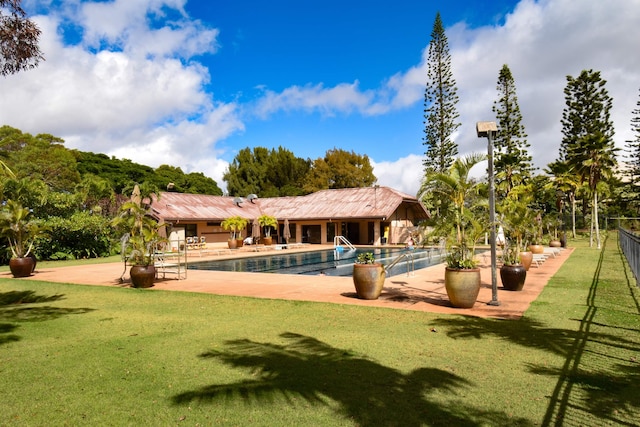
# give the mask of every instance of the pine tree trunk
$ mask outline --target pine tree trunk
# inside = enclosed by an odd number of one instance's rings
[[[593,203],[594,205],[594,209],[593,207],[594,215],[593,213],[595,228],[596,236],[597,248],[600,249],[601,247],[601,243],[599,230],[598,209],[598,196],[597,191],[594,191],[594,199]]]

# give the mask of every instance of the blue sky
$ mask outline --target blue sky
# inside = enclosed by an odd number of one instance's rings
[[[315,159],[335,147],[370,156],[378,182],[414,195],[422,177],[423,97],[426,80],[426,52],[436,12],[440,10],[449,41],[454,76],[459,90],[460,130],[453,136],[461,154],[486,150],[486,143],[475,136],[475,122],[495,119],[490,107],[497,96],[496,83],[501,64],[507,63],[513,73],[534,162],[541,168],[556,158],[558,152],[566,77],[590,68],[601,71],[614,102],[613,118],[619,147],[632,136],[630,122],[640,88],[640,58],[637,54],[640,37],[640,4],[638,0],[417,1],[343,1],[304,2],[289,0],[257,1],[149,0],[82,1],[22,0],[43,31],[42,48],[47,60],[39,68],[0,80],[0,122],[34,134],[44,132],[63,137],[69,148],[100,152],[154,166],[169,164],[211,176],[223,187],[222,175],[240,148],[284,146],[299,157]]]

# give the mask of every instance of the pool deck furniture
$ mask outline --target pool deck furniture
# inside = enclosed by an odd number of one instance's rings
[[[554,258],[547,259],[540,267],[529,271],[524,289],[518,292],[504,291],[500,284],[498,291],[499,306],[487,305],[492,298],[490,265],[481,258],[481,289],[476,304],[471,309],[459,309],[451,306],[444,287],[444,263],[418,270],[410,278],[404,275],[387,278],[381,296],[376,300],[361,300],[356,297],[351,277],[326,276],[320,275],[308,276],[262,273],[247,273],[195,270],[190,270],[186,280],[161,279],[156,281],[150,292],[157,290],[207,293],[223,295],[355,305],[493,318],[512,319],[520,318],[529,306],[538,296],[548,281],[558,270],[574,250],[568,248],[563,250]],[[36,269],[37,274],[28,278],[11,280],[30,280],[105,286],[130,287],[129,283],[120,283],[119,278],[122,266],[120,262],[102,264],[94,264],[70,267],[49,267],[39,262]],[[252,252],[238,252],[224,257],[259,256]],[[0,272],[0,278],[12,278],[9,271]],[[312,245],[314,249],[329,249],[333,246]],[[292,251],[304,251],[310,248],[301,248]]]

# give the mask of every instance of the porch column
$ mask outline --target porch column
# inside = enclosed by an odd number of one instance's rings
[[[375,220],[374,223],[374,233],[373,237],[374,243],[373,241],[374,246],[380,246],[381,244],[380,226],[381,222],[380,220]]]
[[[302,226],[300,223],[296,223],[296,243],[302,243]]]

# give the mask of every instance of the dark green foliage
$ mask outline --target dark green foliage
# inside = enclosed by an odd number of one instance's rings
[[[245,196],[249,194],[256,194],[262,197],[293,196],[305,194],[303,187],[303,181],[309,171],[311,161],[296,157],[292,152],[282,147],[270,150],[264,147],[256,147],[252,149],[248,147],[239,151],[222,178],[226,182],[229,194],[235,196]]]
[[[529,144],[528,144],[516,93],[515,81],[508,66],[505,63],[500,71],[497,83],[497,88],[499,95],[499,99],[495,101],[492,109],[496,116],[498,132],[494,141],[495,151],[496,186],[499,197],[504,197],[515,186],[524,183],[531,175],[533,169],[532,158],[528,152]]]
[[[580,178],[581,182],[587,182],[592,199],[591,203],[592,217],[591,231],[595,230],[598,249],[600,244],[598,217],[598,195],[603,189],[599,188],[599,184],[612,177],[614,168],[616,164],[616,150],[613,139],[614,130],[610,115],[612,100],[605,87],[606,81],[601,78],[600,73],[592,70],[583,70],[578,78],[567,76],[567,85],[564,91],[566,103],[562,118],[563,138],[560,151],[561,159],[567,161],[568,165]]]
[[[111,182],[112,188],[117,194],[121,194],[124,187],[131,182],[141,182],[145,181],[147,177],[153,175],[153,168],[147,166],[134,163],[130,160],[126,159],[118,159],[114,157],[110,157],[104,154],[73,150],[78,164],[78,170],[82,176],[89,174],[98,176]]]
[[[359,155],[352,151],[350,152],[340,149],[335,148],[327,151],[324,158],[319,158],[314,161],[305,183],[304,188],[307,193],[311,193],[319,190],[348,188],[367,187],[375,183],[377,179],[373,173],[373,169],[367,155]]]
[[[626,149],[628,165],[628,169],[626,169],[625,174],[628,179],[627,192],[628,190],[627,198],[636,210],[635,214],[637,215],[640,210],[640,192],[638,188],[640,185],[640,98],[636,104],[638,108],[632,111],[633,116],[631,120],[631,128],[635,135],[634,139],[626,141]]]
[[[81,181],[74,156],[63,146],[64,140],[46,134],[32,135],[4,125],[0,130],[0,147],[3,151],[6,158],[5,162],[13,172],[17,178],[25,178],[42,181],[51,189],[57,191],[71,191]]]
[[[112,244],[113,230],[109,224],[109,219],[99,215],[93,215],[87,212],[76,212],[68,218],[53,217],[43,222],[48,231],[47,236],[39,238],[36,245],[38,257],[42,259],[77,259],[101,257],[110,255],[112,251]]]
[[[457,121],[459,114],[455,108],[458,100],[456,83],[451,70],[451,60],[447,39],[439,12],[434,23],[429,46],[427,79],[427,83],[424,98],[425,137],[423,139],[423,143],[427,148],[424,164],[426,174],[432,172],[445,173],[450,167],[458,153],[457,144],[450,138],[460,125]]]

